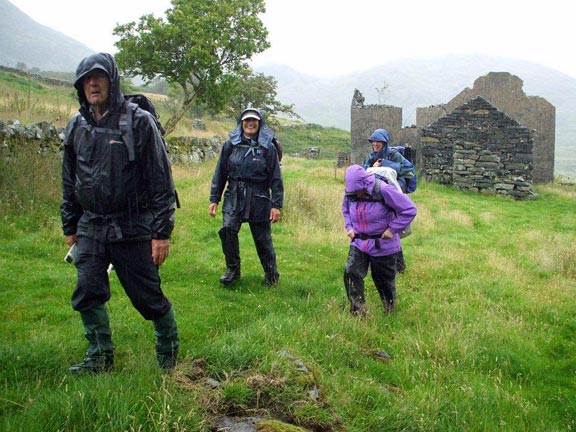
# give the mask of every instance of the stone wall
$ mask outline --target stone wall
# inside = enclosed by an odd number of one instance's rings
[[[63,151],[65,128],[57,128],[47,122],[25,125],[17,121],[10,121],[6,123],[0,120],[0,157],[9,157],[21,145],[33,143],[38,146],[38,153],[59,152]],[[217,157],[224,139],[215,136],[211,139],[191,137],[167,137],[167,151],[172,163],[178,164],[202,162],[209,159]]]
[[[41,75],[30,73],[22,70],[0,65],[0,70],[20,75],[29,78],[33,79],[36,81],[55,86],[66,87],[73,88],[73,83],[61,80],[50,78],[45,77]]]
[[[514,119],[521,125],[534,130],[534,165],[533,174],[535,183],[549,183],[554,181],[555,126],[555,107],[543,98],[534,96],[526,96],[523,90],[523,80],[507,72],[491,72],[476,80],[472,89],[466,88],[445,105],[417,109],[417,127],[423,128],[451,112],[458,107],[475,97],[480,96],[498,109]]]
[[[420,167],[421,174],[425,179],[453,185],[460,190],[508,195],[518,199],[533,198],[533,131],[520,125],[518,122],[497,109],[481,97],[476,97],[435,122],[422,129],[421,143],[422,163]]]

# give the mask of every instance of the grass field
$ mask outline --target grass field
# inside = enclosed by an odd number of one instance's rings
[[[281,221],[272,228],[282,278],[278,286],[271,289],[261,285],[262,273],[247,226],[241,230],[243,278],[230,289],[218,284],[225,266],[217,234],[222,218],[211,219],[207,212],[209,185],[215,161],[173,169],[182,204],[172,242],[171,256],[162,268],[163,288],[175,306],[181,339],[181,361],[173,375],[163,375],[156,366],[152,325],[138,316],[112,273],[112,298],[108,305],[117,353],[116,369],[107,375],[75,377],[66,373],[69,365],[82,359],[86,346],[79,317],[68,304],[75,281],[75,269],[62,261],[66,251],[59,225],[59,160],[29,155],[0,163],[0,298],[1,306],[0,339],[0,431],[208,431],[220,416],[270,416],[316,431],[576,431],[576,199],[575,187],[537,186],[538,200],[517,202],[506,198],[463,193],[424,181],[412,196],[419,209],[413,235],[402,241],[409,269],[397,280],[399,301],[397,314],[384,316],[371,280],[367,278],[368,319],[358,319],[348,314],[342,276],[348,247],[340,210],[344,173],[331,162],[286,158],[283,167],[287,198]]]

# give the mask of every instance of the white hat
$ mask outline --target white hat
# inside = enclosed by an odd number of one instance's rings
[[[251,118],[256,119],[260,121],[261,119],[261,118],[258,112],[254,110],[248,110],[242,115],[241,119],[242,121]]]

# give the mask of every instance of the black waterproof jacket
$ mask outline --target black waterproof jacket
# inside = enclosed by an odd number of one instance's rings
[[[75,86],[80,104],[79,114],[72,118],[67,127],[62,167],[63,193],[61,212],[63,231],[65,235],[91,235],[94,231],[94,224],[109,225],[108,240],[169,239],[174,226],[175,194],[170,165],[163,140],[151,115],[142,109],[128,110],[128,115],[132,115],[134,158],[130,161],[128,144],[123,140],[119,127],[121,111],[127,109],[120,88],[120,76],[113,57],[109,54],[99,53],[86,58],[77,68]],[[110,90],[108,112],[97,122],[91,112],[82,88],[82,78],[93,69],[103,69],[110,78]]]
[[[242,214],[244,220],[255,222],[269,221],[271,207],[281,209],[283,204],[284,192],[282,176],[277,151],[272,142],[274,135],[273,130],[265,126],[265,120],[263,114],[259,111],[251,108],[243,111],[238,119],[238,127],[229,133],[229,138],[223,145],[211,184],[210,203],[219,203],[226,184],[228,185],[224,194],[223,212],[231,214]],[[242,114],[249,110],[258,112],[260,119],[260,127],[257,140],[249,140],[242,134]]]

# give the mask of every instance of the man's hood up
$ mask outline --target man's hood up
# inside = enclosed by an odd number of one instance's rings
[[[82,84],[84,77],[92,71],[97,69],[102,70],[107,74],[110,80],[109,107],[107,108],[111,111],[118,111],[124,102],[124,96],[120,89],[120,77],[117,65],[112,55],[105,53],[97,53],[84,58],[78,66],[76,72],[76,76],[74,84],[82,110],[88,110],[89,106],[85,96]]]

